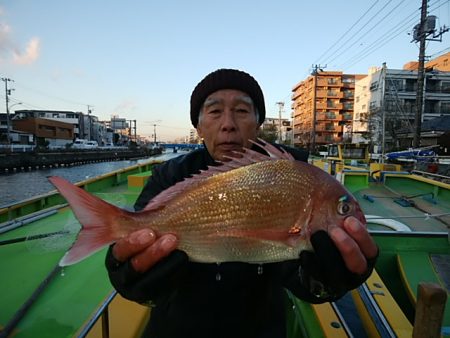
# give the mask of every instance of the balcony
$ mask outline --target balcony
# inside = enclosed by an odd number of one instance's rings
[[[345,91],[344,93],[343,91],[343,98],[349,99],[353,99],[354,97],[354,93],[349,91]]]
[[[339,129],[343,129],[338,127],[340,126],[335,125],[332,123],[320,123],[316,125],[316,131],[319,132],[339,132]]]
[[[317,112],[316,115],[316,120],[320,121],[321,120],[325,120],[340,121],[342,120],[342,116],[340,114],[333,112]]]
[[[316,97],[325,98],[327,97],[327,91],[325,90],[317,90],[316,93]]]
[[[344,97],[344,93],[336,90],[328,90],[327,93],[327,97],[339,98],[343,98]]]
[[[340,87],[342,86],[342,82],[341,79],[336,79],[331,78],[327,79],[327,85],[330,86],[336,87]]]
[[[316,144],[324,144],[337,143],[342,141],[342,139],[343,138],[332,135],[324,135],[320,136],[316,136]]]
[[[328,85],[328,83],[327,79],[322,78],[318,78],[317,81],[317,82],[316,86],[321,87],[327,87]]]
[[[355,88],[355,83],[353,82],[344,82],[343,84],[343,88]]]
[[[327,109],[327,103],[325,102],[316,102],[316,109]]]
[[[341,113],[342,119],[342,120],[349,121],[350,119],[350,122],[353,118],[352,114],[346,113],[342,114]]]
[[[326,107],[326,109],[338,110],[342,110],[343,108],[343,104],[341,103],[337,103],[327,102]]]

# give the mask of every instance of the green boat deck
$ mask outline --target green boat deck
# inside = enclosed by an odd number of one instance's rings
[[[17,323],[12,332],[13,337],[70,337],[83,335],[87,326],[91,325],[90,321],[104,306],[114,292],[104,267],[105,248],[77,264],[60,268],[58,263],[72,244],[80,227],[69,206],[61,206],[54,210],[51,214],[9,231],[0,235],[0,268],[3,273],[0,279],[0,304],[2,304],[0,312],[0,328],[4,329],[16,321]],[[129,176],[133,176],[136,170],[116,172],[103,178],[107,181],[119,182],[121,184],[112,184],[99,181],[92,181],[83,185],[93,194],[111,203],[124,208],[132,208],[140,189],[136,189],[136,184],[129,188],[126,183]],[[149,177],[148,167],[138,170],[138,177]],[[57,201],[58,197],[45,197]],[[33,212],[23,218],[33,217]],[[13,212],[25,213],[23,210]]]
[[[85,336],[91,325],[111,299],[114,290],[110,284],[104,264],[105,249],[74,265],[60,269],[57,264],[73,241],[80,226],[68,207],[63,205],[64,200],[56,193],[32,200],[21,206],[12,206],[6,210],[0,210],[0,228],[13,226],[18,217],[26,218],[45,207],[55,208],[50,214],[14,229],[0,234],[0,268],[2,272],[0,302],[0,327],[5,328],[32,297],[36,299],[22,313],[12,333],[13,337],[62,337]],[[346,184],[359,201],[365,214],[375,215],[393,219],[399,216],[407,216],[398,220],[408,225],[413,232],[407,233],[396,233],[378,225],[369,223],[373,236],[381,250],[376,270],[405,315],[412,323],[414,319],[414,301],[410,297],[416,293],[419,282],[433,279],[445,287],[449,272],[448,259],[450,254],[448,238],[448,215],[427,218],[426,214],[445,214],[450,212],[450,186],[438,185],[406,176],[390,177],[383,183],[370,181],[365,173],[346,174]],[[319,308],[290,297],[288,330],[290,338],[331,337],[323,325],[332,326],[330,331],[345,336],[345,330],[335,330],[346,326],[338,323],[341,319],[337,317],[327,317],[334,311],[329,303]],[[140,190],[139,185],[145,183],[151,167],[142,167],[116,173],[81,184],[86,190],[118,206],[131,208]],[[414,206],[404,206],[392,200],[401,196],[414,201]],[[448,308],[445,315],[444,330],[450,326],[450,312]],[[59,233],[40,239],[32,239],[50,233]],[[320,319],[329,318],[328,325]],[[38,289],[42,289],[38,295],[32,295]]]

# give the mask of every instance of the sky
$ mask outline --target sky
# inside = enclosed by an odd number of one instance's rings
[[[291,0],[230,0],[226,1],[204,0],[128,0],[80,0],[76,1],[46,0],[0,0],[0,77],[14,80],[7,85],[13,90],[9,96],[11,110],[26,109],[38,109],[88,112],[88,106],[100,120],[109,120],[113,115],[137,121],[137,134],[152,137],[155,123],[158,141],[170,141],[187,135],[192,127],[189,118],[189,100],[193,88],[207,74],[219,68],[234,68],[248,72],[258,81],[265,94],[266,116],[278,118],[279,102],[285,102],[283,117],[290,118],[292,88],[311,73],[313,65],[320,65],[324,70],[339,71],[349,74],[367,74],[369,68],[386,62],[388,68],[401,69],[406,62],[418,60],[419,45],[411,42],[413,28],[420,20],[421,0],[317,0],[313,1]],[[428,0],[428,14],[438,16],[437,27],[450,26],[450,0]],[[450,31],[442,35],[442,42],[431,41],[427,43],[426,55],[433,58],[450,51]],[[0,88],[0,112],[6,112],[4,81]]]

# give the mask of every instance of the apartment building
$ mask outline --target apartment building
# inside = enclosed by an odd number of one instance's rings
[[[294,145],[308,148],[314,150],[321,145],[340,142],[351,141],[354,104],[355,81],[365,77],[365,75],[344,74],[338,71],[319,71],[296,85],[292,90],[292,95],[293,141]]]
[[[73,124],[74,128],[73,132],[75,138],[83,138],[84,136],[82,135],[83,123],[82,119],[83,113],[79,112],[68,111],[44,110],[16,110],[13,119],[38,118],[48,119],[65,123]]]
[[[428,72],[429,71],[435,70],[440,71],[450,72],[450,52],[447,53],[442,55],[425,63],[425,68]],[[413,61],[406,63],[403,67],[404,70],[418,70],[418,65],[420,64],[416,61]]]
[[[356,82],[354,120],[353,119],[354,128],[352,138],[352,142],[364,142],[372,144],[374,152],[379,153],[399,148],[399,134],[413,132],[416,105],[417,83],[418,73],[414,70],[406,70],[388,69],[384,63],[382,67],[370,70],[367,77]],[[424,100],[422,122],[438,117],[450,115],[450,73],[433,70],[426,73],[424,84]]]
[[[80,112],[52,110],[16,110],[11,120],[33,119],[45,119],[57,122],[71,124],[73,127],[73,139],[79,138],[80,139],[84,139],[96,141],[100,145],[112,144],[113,140],[113,133],[102,120],[100,122],[96,116],[88,114],[87,115]]]
[[[73,124],[48,119],[31,117],[29,118],[18,119],[12,121],[13,129],[16,132],[23,132],[31,134],[36,138],[36,145],[42,144],[43,146],[47,141],[50,146],[64,146],[72,143],[74,136],[74,128]],[[28,144],[28,140],[24,140],[23,144]]]

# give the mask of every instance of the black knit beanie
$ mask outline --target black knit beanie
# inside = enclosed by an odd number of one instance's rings
[[[201,81],[197,84],[192,93],[190,103],[190,109],[191,121],[194,127],[197,127],[200,110],[207,97],[214,92],[223,89],[232,89],[239,90],[248,94],[251,98],[259,114],[259,124],[262,124],[265,118],[265,106],[263,93],[257,81],[249,74],[239,70],[231,69],[219,69],[209,74]]]

